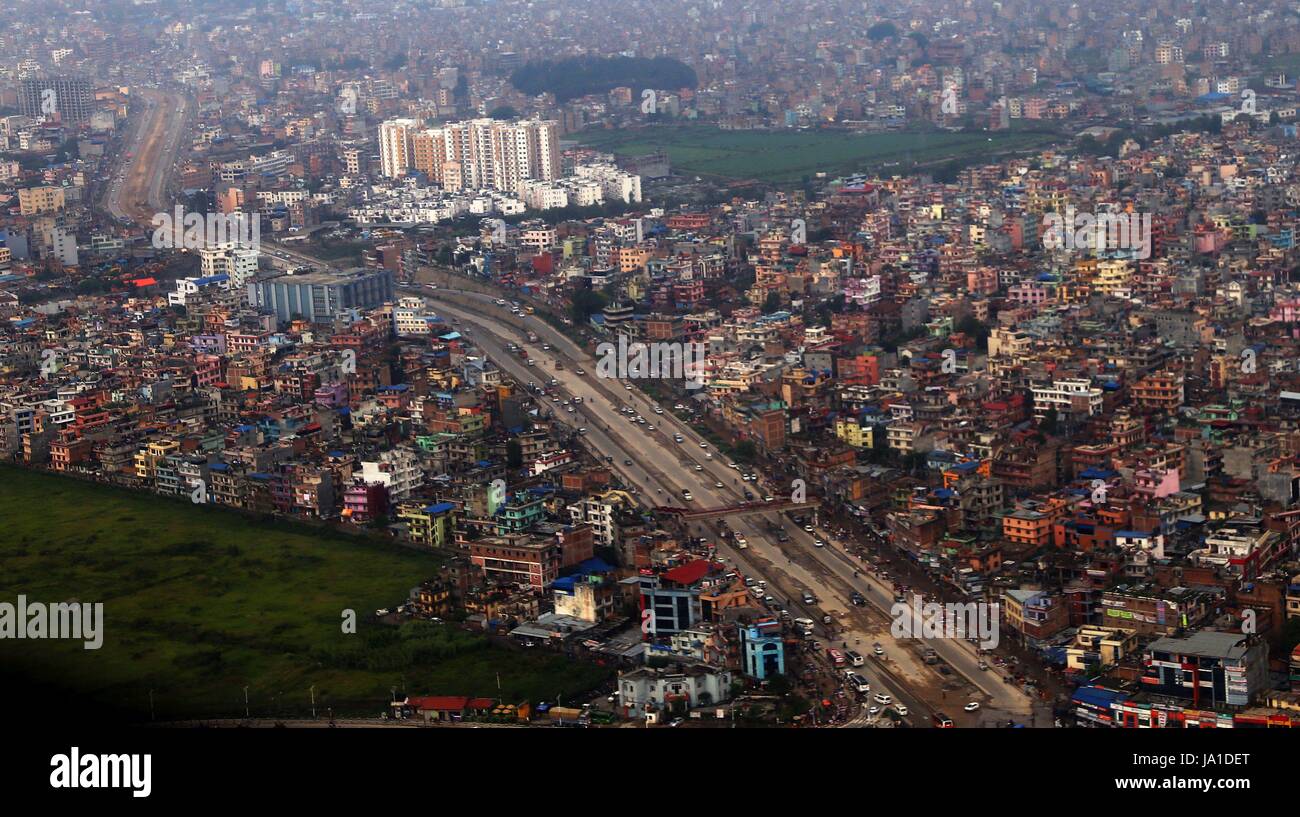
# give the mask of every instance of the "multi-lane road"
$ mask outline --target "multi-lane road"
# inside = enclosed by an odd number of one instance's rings
[[[995,672],[979,669],[980,658],[972,644],[956,639],[893,639],[889,635],[894,590],[844,551],[824,530],[806,531],[782,513],[774,512],[729,518],[728,525],[747,539],[747,549],[719,539],[719,551],[748,575],[764,578],[794,616],[802,611],[818,622],[824,613],[833,616],[834,640],[829,642],[819,624],[823,646],[843,646],[867,655],[878,642],[884,660],[871,656],[866,670],[876,694],[882,688],[912,709],[912,721],[920,725],[934,710],[942,710],[961,725],[1011,718],[1024,722],[1046,717],[1045,710]],[[743,490],[788,498],[791,487],[743,482],[744,467],[734,467],[666,406],[657,406],[639,390],[621,382],[597,377],[595,361],[568,338],[535,316],[522,319],[539,340],[531,344],[512,318],[487,295],[446,289],[433,291],[407,290],[433,301],[440,312],[472,328],[470,337],[519,383],[556,381],[566,396],[583,398],[572,412],[543,396],[559,420],[587,429],[584,439],[598,455],[612,458],[614,469],[651,504],[719,508],[743,502]],[[965,693],[919,658],[920,647],[929,647],[978,693]],[[531,367],[505,347],[512,342],[524,348],[534,363]],[[628,405],[647,420],[647,426],[636,423],[619,410]],[[961,710],[968,699],[981,702],[981,711],[969,716]],[[867,598],[868,606],[856,607],[849,600],[855,590]],[[800,597],[808,590],[818,599],[815,605],[803,605]],[[448,301],[447,295],[470,300],[471,308]],[[711,525],[699,524],[697,534],[717,533]],[[683,502],[681,489],[692,492],[693,502]],[[779,542],[773,525],[784,531],[786,542]],[[565,368],[554,367],[558,354]]]
[[[137,115],[123,149],[128,159],[109,182],[105,205],[109,213],[120,220],[149,224],[154,214],[166,209],[165,192],[185,131],[192,104],[185,96],[157,89],[139,88],[134,93],[137,97]]]

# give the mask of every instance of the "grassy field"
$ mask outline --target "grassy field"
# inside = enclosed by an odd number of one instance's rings
[[[590,689],[608,675],[604,668],[496,645],[452,626],[412,622],[397,628],[370,623],[373,610],[400,602],[410,588],[435,572],[436,558],[384,542],[272,520],[263,521],[215,508],[0,466],[0,601],[14,603],[21,593],[31,602],[79,601],[104,603],[103,647],[86,651],[80,641],[0,640],[0,666],[15,683],[120,710],[123,717],[147,717],[151,689],[158,719],[243,715],[246,684],[254,717],[306,713],[313,684],[319,711],[332,706],[336,714],[378,714],[394,686],[411,694],[472,694],[497,697],[497,673],[506,698],[540,700]],[[356,610],[359,633],[342,634],[342,610]]]
[[[640,155],[664,149],[677,172],[733,179],[754,179],[778,184],[795,182],[823,171],[833,176],[869,170],[887,170],[896,166],[901,173],[912,165],[985,156],[1043,146],[1058,138],[1050,133],[1014,131],[982,133],[958,133],[948,132],[857,134],[818,130],[725,131],[707,125],[650,127],[617,131],[589,130],[577,135],[579,141],[594,148],[630,155]]]

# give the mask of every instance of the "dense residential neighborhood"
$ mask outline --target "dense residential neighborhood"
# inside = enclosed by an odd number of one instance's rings
[[[114,3],[117,23],[69,4],[17,21],[0,39],[0,482],[36,475],[154,498],[179,516],[212,511],[428,559],[429,572],[391,577],[404,590],[359,614],[375,640],[451,631],[501,655],[558,657],[600,679],[539,696],[417,670],[367,704],[366,717],[431,726],[1244,728],[1300,726],[1300,154],[1297,131],[1300,16],[1272,2],[1241,16],[1221,4],[1162,3],[1160,15],[1109,3],[1038,10],[1025,2],[902,4],[896,12],[812,1],[798,26],[764,3],[634,3],[639,29],[588,2],[364,4],[293,0],[210,9],[201,26],[170,5]],[[695,75],[688,88],[621,84],[621,70],[680,76]]]

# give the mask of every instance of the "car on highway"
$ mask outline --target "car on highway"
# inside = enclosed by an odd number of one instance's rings
[[[585,376],[585,373],[586,374],[584,370],[579,368],[574,372],[579,376]]]
[[[850,598],[853,605],[858,606],[863,606],[867,603],[865,598],[859,591],[853,591]]]
[[[631,466],[634,462],[630,459],[624,459],[622,463],[626,466]]]
[[[684,438],[679,434],[674,434],[674,441],[679,444],[684,442]]]
[[[980,709],[980,704],[977,702],[970,702],[964,706],[964,711],[969,712],[974,712]]]
[[[818,539],[814,539],[814,547],[821,548],[825,547],[825,541]]]
[[[654,410],[657,415],[662,415],[664,412],[662,408],[657,406],[656,406]]]
[[[699,445],[701,449],[706,449],[708,446],[707,442],[701,442]]]
[[[891,695],[878,693],[874,697],[875,701],[883,706],[887,706],[892,704],[892,699]]]
[[[802,595],[802,599],[805,604],[813,604],[817,601],[815,596],[811,592],[805,591]]]
[[[908,707],[900,703],[895,705],[894,710],[901,716],[907,716],[909,713]]]
[[[701,472],[704,470],[702,465],[696,464],[693,469],[697,472]]]
[[[815,532],[815,528],[811,525],[805,525],[802,529],[806,532],[811,533]]]
[[[763,498],[765,502],[772,502],[776,499],[773,496],[767,495]]]
[[[873,717],[877,716],[880,712],[879,708],[875,706],[871,706],[868,711],[869,716]]]
[[[721,489],[725,487],[724,485],[725,484],[720,481],[716,482],[715,481],[714,487],[717,489]]]
[[[878,643],[873,646],[873,653],[878,657],[883,657],[885,653],[883,649]]]
[[[682,493],[683,499],[687,501],[692,501],[693,497],[692,493],[688,490],[683,490]]]

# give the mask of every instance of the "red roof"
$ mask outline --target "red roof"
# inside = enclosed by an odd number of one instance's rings
[[[157,284],[156,278],[151,277],[144,277],[146,278],[141,278],[131,281],[132,284],[137,287],[142,287],[153,286]]]
[[[691,585],[703,578],[710,571],[710,563],[703,559],[698,559],[672,569],[663,574],[664,579],[682,585]]]
[[[418,711],[445,711],[460,712],[468,708],[470,700],[467,696],[420,696],[407,698],[407,703]]]

